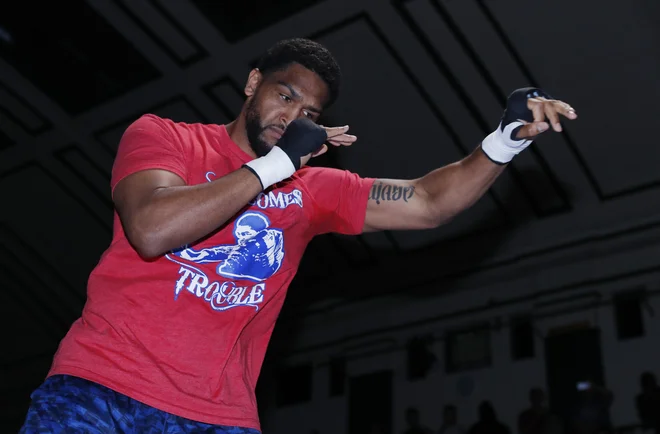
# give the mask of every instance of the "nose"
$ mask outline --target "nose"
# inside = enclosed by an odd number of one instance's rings
[[[282,112],[280,118],[280,122],[282,123],[282,127],[285,128],[291,122],[297,118],[299,113],[299,109],[296,107],[291,107]],[[292,106],[294,105],[293,103]]]

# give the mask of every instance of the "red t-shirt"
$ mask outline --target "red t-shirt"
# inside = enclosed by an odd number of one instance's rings
[[[296,272],[307,244],[315,235],[328,232],[356,234],[361,232],[365,218],[368,193],[373,181],[342,170],[306,167],[295,173],[293,177],[262,192],[218,231],[207,239],[154,260],[144,261],[131,246],[115,212],[113,240],[89,277],[87,301],[80,319],[75,322],[61,343],[49,374],[68,374],[94,381],[151,406],[187,418],[207,423],[260,429],[254,391],[268,343],[288,287]],[[238,169],[252,159],[232,141],[224,126],[177,123],[151,115],[144,115],[128,128],[121,141],[112,174],[112,189],[123,178],[140,170],[163,169],[177,174],[189,185],[208,182]]]

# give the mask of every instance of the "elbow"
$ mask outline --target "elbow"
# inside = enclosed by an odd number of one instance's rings
[[[424,220],[422,223],[422,229],[435,229],[452,221],[457,214],[443,214],[441,215],[433,216]]]
[[[159,248],[152,243],[145,243],[143,242],[138,245],[134,246],[135,249],[141,258],[147,261],[154,260],[156,259],[165,253],[165,251]]]
[[[422,205],[418,210],[419,219],[418,224],[421,229],[434,229],[450,222],[459,214],[464,210],[461,202],[455,198],[449,197],[443,192],[432,194],[425,192],[422,194],[423,200]]]
[[[457,208],[455,209],[451,209],[447,210],[438,217],[436,221],[438,226],[446,224],[452,221],[458,216],[466,209],[464,208]]]
[[[446,224],[452,221],[457,215],[461,213],[462,209],[456,208],[445,208],[447,207],[439,208],[429,207],[421,223],[423,229],[434,229]]]
[[[167,252],[167,236],[168,228],[166,224],[163,224],[162,219],[155,218],[153,208],[148,206],[136,206],[117,206],[117,211],[124,234],[129,243],[139,256],[145,260],[152,260]]]
[[[418,219],[417,218],[414,229],[419,229],[423,230],[434,229],[438,227],[442,224],[440,220],[431,214],[427,214]]]
[[[162,237],[157,230],[149,229],[145,229],[137,227],[133,227],[125,231],[129,243],[142,259],[147,260],[153,260],[165,253],[166,250],[163,246]]]

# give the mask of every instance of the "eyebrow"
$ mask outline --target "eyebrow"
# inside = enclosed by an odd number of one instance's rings
[[[287,88],[290,92],[293,98],[297,100],[301,99],[300,95],[290,84],[283,81],[278,81],[278,84]],[[322,110],[319,108],[312,106],[306,106],[305,108],[318,114],[320,114]]]

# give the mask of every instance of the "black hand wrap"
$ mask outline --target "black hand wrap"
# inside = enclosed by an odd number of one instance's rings
[[[548,99],[552,99],[549,95],[539,88],[530,87],[515,90],[508,97],[505,111],[500,120],[499,127],[485,138],[482,142],[481,147],[482,151],[494,162],[498,164],[507,164],[517,155],[532,143],[532,139],[517,139],[517,134],[525,124],[521,121],[534,122],[534,116],[532,111],[527,106],[528,99],[538,97],[543,97]]]
[[[320,150],[327,139],[327,135],[326,130],[307,118],[300,118],[291,122],[276,145],[283,150],[290,158],[296,170],[300,169],[301,162],[301,158],[309,154]]]
[[[527,101],[529,98],[542,97],[549,99],[554,99],[541,89],[533,87],[528,87],[526,88],[521,88],[514,91],[508,96],[506,108],[502,117],[500,127],[503,133],[506,126],[520,119],[529,122],[534,122],[533,112],[527,107]],[[509,139],[516,140],[517,132],[524,126],[522,125],[512,130]]]
[[[308,119],[302,118],[291,122],[278,142],[266,155],[248,162],[244,166],[252,172],[259,180],[264,189],[293,175],[301,166],[301,158],[309,154],[320,150],[327,138],[326,130]]]

